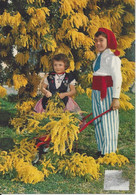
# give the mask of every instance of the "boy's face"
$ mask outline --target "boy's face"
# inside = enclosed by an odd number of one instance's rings
[[[106,48],[107,50],[107,40],[104,36],[100,35],[97,37],[95,37],[95,46],[98,52],[103,52]]]
[[[65,72],[65,63],[62,61],[58,61],[54,60],[53,64],[53,68],[54,70],[57,74],[61,74],[61,73]]]

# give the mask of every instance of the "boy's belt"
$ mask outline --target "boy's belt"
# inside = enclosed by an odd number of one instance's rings
[[[108,87],[112,87],[113,85],[112,77],[110,76],[93,76],[93,78],[92,89],[97,90],[99,90],[101,93],[101,99],[104,99],[106,97],[107,93],[107,89]]]

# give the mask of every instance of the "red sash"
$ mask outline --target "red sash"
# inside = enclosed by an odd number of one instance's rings
[[[99,90],[101,93],[101,99],[104,99],[106,97],[107,93],[107,89],[108,87],[112,87],[113,85],[112,77],[110,76],[93,76],[93,78],[92,89],[97,90]]]

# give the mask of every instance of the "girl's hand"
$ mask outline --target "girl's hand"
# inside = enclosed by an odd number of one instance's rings
[[[110,108],[112,108],[114,110],[119,109],[119,99],[113,98],[112,104],[111,104]]]
[[[59,97],[62,99],[66,96],[65,93],[61,93],[60,92]]]
[[[45,96],[48,98],[52,96],[52,93],[50,91],[46,90]]]

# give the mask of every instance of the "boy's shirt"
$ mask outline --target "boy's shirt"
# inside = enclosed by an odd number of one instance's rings
[[[106,50],[102,52],[100,64],[100,69],[98,69],[95,73],[94,71],[93,76],[111,76],[113,81],[113,98],[119,98],[121,89],[122,78],[121,71],[121,61],[119,57],[114,55],[114,54],[110,49],[106,49]],[[96,60],[95,60],[93,64],[93,68],[94,68]],[[100,54],[101,53],[98,53],[98,57]]]

